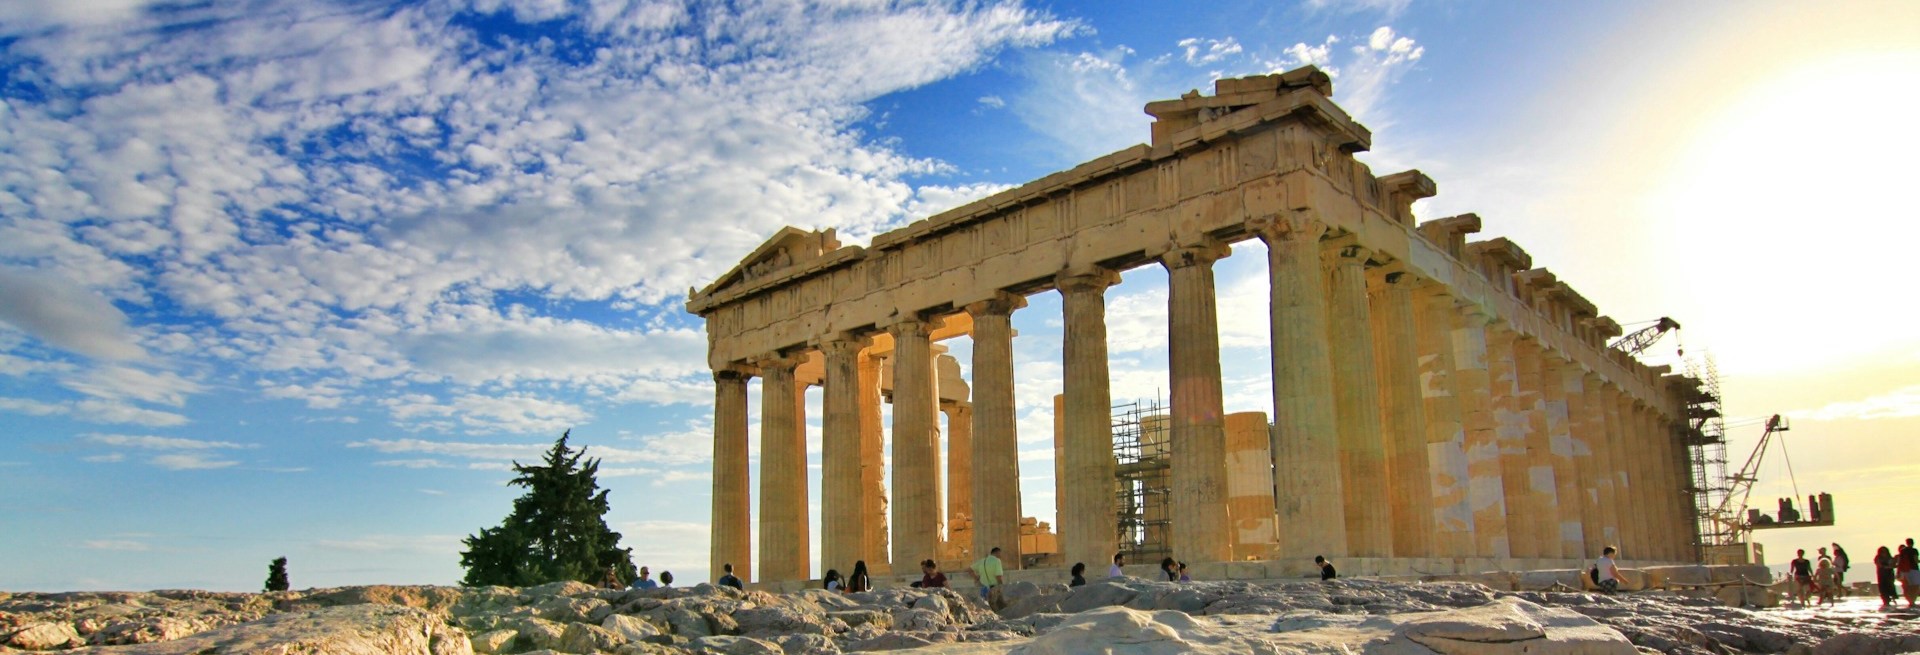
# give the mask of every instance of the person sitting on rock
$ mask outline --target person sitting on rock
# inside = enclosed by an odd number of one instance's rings
[[[740,578],[734,575],[731,563],[726,563],[723,565],[724,573],[717,581],[719,585],[731,587],[738,589],[744,590],[744,585]]]
[[[669,571],[663,571],[659,578],[662,588],[671,588],[674,578],[673,574]]]
[[[857,560],[852,573],[847,580],[848,593],[856,593],[870,591],[872,587],[867,566],[864,560]]]
[[[1599,579],[1598,585],[1603,593],[1610,594],[1617,593],[1621,576],[1614,556],[1618,551],[1614,546],[1605,546],[1601,557],[1597,560],[1595,565]]]
[[[1070,572],[1071,576],[1069,587],[1084,586],[1087,582],[1084,576],[1086,565],[1082,562],[1076,562],[1071,568]]]
[[[1320,579],[1324,581],[1336,579],[1337,572],[1333,564],[1322,556],[1316,554],[1315,561],[1316,565],[1320,568]]]
[[[1176,560],[1170,557],[1165,557],[1160,564],[1161,572],[1166,575],[1167,581],[1172,582],[1178,581],[1179,574]]]
[[[923,577],[921,581],[914,582],[911,586],[915,588],[945,588],[947,584],[947,578],[944,573],[938,571],[937,563],[931,559],[922,560],[921,566],[923,573]]]
[[[650,578],[650,572],[648,567],[643,566],[639,569],[637,578],[630,583],[629,588],[636,589],[650,590],[659,588],[658,583]]]
[[[609,589],[618,589],[622,586],[620,583],[617,571],[617,567],[613,565],[608,565],[601,587]]]
[[[822,583],[825,590],[832,592],[840,592],[844,591],[844,587],[840,573],[835,569],[829,569],[826,573]]]
[[[1187,574],[1187,565],[1183,562],[1178,562],[1178,582],[1191,582],[1192,578]]]
[[[1124,577],[1125,574],[1122,568],[1124,564],[1124,554],[1120,553],[1116,553],[1112,559],[1112,564],[1109,570],[1109,578],[1115,578]]]

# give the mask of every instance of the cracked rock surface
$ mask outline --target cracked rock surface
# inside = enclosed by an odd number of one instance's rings
[[[1047,655],[1198,653],[1365,653],[1379,655],[1554,654],[1595,655],[1872,654],[1920,652],[1920,612],[1880,609],[1876,600],[1849,600],[1832,607],[1749,610],[1723,606],[1711,599],[1655,592],[1615,595],[1496,591],[1472,582],[1397,582],[1384,580],[1163,582],[1116,578],[1070,589],[1060,584],[1013,583],[1002,591],[1008,605],[996,615],[970,594],[954,590],[889,589],[846,595],[817,590],[778,595],[706,585],[662,590],[602,590],[571,581],[521,589],[372,586],[255,594],[190,591],[0,594],[0,653],[53,651],[90,654],[389,653],[430,655],[831,654],[870,651]]]

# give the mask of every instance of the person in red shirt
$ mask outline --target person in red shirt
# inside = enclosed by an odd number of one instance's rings
[[[947,587],[947,578],[943,573],[938,571],[937,563],[930,558],[921,563],[923,577],[921,581],[915,582],[912,586],[916,588],[942,588]]]

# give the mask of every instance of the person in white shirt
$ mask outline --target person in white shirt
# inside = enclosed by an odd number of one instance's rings
[[[1124,573],[1122,569],[1124,562],[1124,554],[1116,553],[1113,558],[1109,571],[1109,578],[1115,578],[1124,577]]]
[[[1595,566],[1598,572],[1599,585],[1604,593],[1612,594],[1618,591],[1620,575],[1614,556],[1617,551],[1614,547],[1608,546],[1603,549],[1603,555],[1597,561]]]

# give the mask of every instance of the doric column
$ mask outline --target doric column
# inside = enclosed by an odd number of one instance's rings
[[[1527,443],[1530,425],[1519,387],[1519,369],[1515,348],[1516,334],[1503,324],[1497,323],[1488,329],[1488,355],[1491,394],[1490,398],[1496,430],[1503,492],[1507,516],[1507,535],[1512,556],[1518,558],[1534,558],[1543,556],[1535,524],[1542,515],[1531,490]]]
[[[1579,551],[1566,553],[1570,557],[1596,558],[1606,544],[1604,532],[1606,521],[1600,499],[1600,476],[1596,475],[1601,465],[1595,445],[1597,426],[1590,408],[1589,381],[1595,377],[1584,371],[1576,362],[1562,362],[1562,391],[1568,410],[1571,460],[1580,507],[1582,545]]]
[[[824,362],[822,409],[821,559],[822,569],[850,570],[855,561],[864,558],[865,517],[862,499],[862,462],[859,399],[859,354],[866,340],[853,335],[843,334],[819,344]]]
[[[1271,560],[1277,534],[1274,508],[1270,426],[1264,412],[1243,412],[1226,415],[1228,490],[1228,513],[1232,528],[1234,560]]]
[[[1546,422],[1550,445],[1550,461],[1556,485],[1556,515],[1558,519],[1559,556],[1565,558],[1582,558],[1585,551],[1582,498],[1584,494],[1576,468],[1576,450],[1572,428],[1573,418],[1566,389],[1567,370],[1572,365],[1557,354],[1543,350],[1541,354],[1541,386],[1545,401]]]
[[[1061,274],[1055,282],[1063,297],[1064,335],[1064,375],[1063,514],[1057,518],[1066,562],[1083,562],[1094,569],[1111,560],[1117,546],[1117,522],[1114,497],[1116,466],[1112,441],[1104,295],[1105,289],[1117,283],[1119,276],[1112,271],[1098,268]]]
[[[1648,424],[1648,435],[1653,444],[1649,451],[1658,462],[1656,466],[1657,481],[1656,500],[1660,508],[1661,527],[1659,532],[1662,539],[1660,551],[1667,561],[1677,561],[1682,559],[1683,526],[1684,522],[1680,504],[1683,486],[1680,475],[1681,468],[1676,452],[1673,432],[1662,418],[1657,409],[1649,407],[1644,411]]]
[[[906,571],[915,568],[913,563],[938,556],[940,514],[936,491],[937,403],[930,337],[932,325],[916,317],[909,317],[889,327],[896,346],[893,355],[894,375],[892,449],[892,559]]]
[[[1615,386],[1607,385],[1604,391],[1606,398],[1606,418],[1615,491],[1618,540],[1615,545],[1622,549],[1632,548],[1628,558],[1644,558],[1644,512],[1635,510],[1639,503],[1637,481],[1630,476],[1633,449],[1629,441],[1633,431],[1624,420],[1631,413],[1623,412],[1625,397]]]
[[[1301,216],[1281,216],[1252,225],[1268,248],[1271,283],[1270,316],[1275,428],[1272,451],[1275,481],[1275,504],[1280,528],[1276,557],[1286,558],[1347,553],[1344,503],[1339,470],[1339,434],[1334,409],[1332,361],[1328,349],[1327,299],[1319,242],[1326,225]]]
[[[1430,485],[1434,504],[1435,554],[1444,557],[1470,557],[1475,555],[1473,510],[1468,501],[1469,475],[1460,399],[1456,387],[1453,335],[1456,317],[1455,300],[1435,283],[1416,293],[1419,312],[1416,323],[1420,381],[1429,457]]]
[[[1587,476],[1594,498],[1594,510],[1591,514],[1598,522],[1597,528],[1590,528],[1590,549],[1596,554],[1605,546],[1619,544],[1619,506],[1616,496],[1612,441],[1607,425],[1605,383],[1597,373],[1587,372],[1582,377],[1582,406],[1588,418],[1587,445],[1592,454]]]
[[[1517,405],[1526,419],[1525,452],[1528,502],[1532,510],[1525,524],[1532,528],[1532,537],[1538,558],[1561,558],[1560,522],[1557,498],[1557,482],[1553,465],[1551,437],[1544,385],[1542,353],[1539,343],[1528,337],[1515,336],[1515,350]]]
[[[1231,252],[1225,244],[1212,242],[1176,249],[1160,258],[1169,275],[1168,316],[1168,340],[1171,399],[1170,442],[1171,476],[1171,547],[1177,556],[1200,562],[1230,561],[1233,557],[1229,523],[1226,465],[1226,441],[1213,263]]]
[[[1375,365],[1379,383],[1378,406],[1386,440],[1385,459],[1391,511],[1391,555],[1397,557],[1428,557],[1435,554],[1434,506],[1430,477],[1428,439],[1417,349],[1417,333],[1413,295],[1414,282],[1407,273],[1389,272],[1370,276],[1369,297]]]
[[[1475,552],[1482,557],[1512,557],[1507,522],[1507,514],[1497,425],[1494,419],[1488,329],[1491,318],[1474,304],[1463,307],[1457,328],[1454,332],[1456,387],[1459,393],[1469,478],[1468,499],[1473,515]]]
[[[879,359],[869,349],[861,351],[857,359],[857,405],[860,434],[861,470],[860,496],[864,515],[861,560],[868,563],[870,574],[876,576],[891,573],[890,557],[884,440],[881,411]]]
[[[1352,491],[1344,496],[1349,557],[1391,557],[1392,551],[1389,503],[1381,503],[1380,493],[1388,492],[1384,440],[1382,436],[1379,397],[1380,389],[1374,364],[1372,329],[1367,306],[1365,265],[1371,251],[1359,245],[1336,245],[1325,250],[1328,267],[1329,343],[1335,386],[1335,407],[1340,440],[1340,465],[1343,489]]]
[[[973,321],[972,387],[973,405],[972,434],[973,498],[973,553],[986,554],[992,547],[1002,547],[1002,560],[1008,568],[1020,568],[1022,552],[1019,539],[1021,512],[1015,382],[1013,367],[1011,312],[1026,305],[1025,297],[1001,292],[990,300],[969,304],[966,309]]]
[[[712,515],[710,550],[710,570],[717,576],[726,564],[733,564],[737,576],[752,581],[754,568],[751,555],[750,488],[747,385],[749,376],[743,369],[722,369],[713,372],[716,385],[714,431]]]
[[[763,376],[760,503],[759,580],[776,582],[807,579],[809,575],[809,528],[806,448],[801,415],[803,387],[795,383],[794,368],[805,360],[804,356],[775,356],[757,362]]]
[[[948,525],[950,530],[957,517],[965,516],[970,523],[974,517],[973,500],[973,409],[970,403],[963,401],[942,404],[942,410],[948,418],[946,473],[946,494]],[[984,552],[976,554],[984,556]]]

